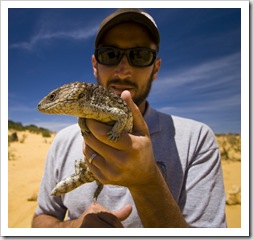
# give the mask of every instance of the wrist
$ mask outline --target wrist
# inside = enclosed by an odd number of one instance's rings
[[[167,185],[157,165],[154,165],[153,169],[150,171],[149,172],[147,178],[136,184],[129,187],[128,187],[131,193],[134,194],[138,194],[142,193],[143,194],[152,192],[156,192],[157,188],[157,186],[163,186],[165,183],[166,187]]]
[[[55,227],[60,228],[80,228],[81,224],[80,225],[79,219],[73,219],[75,220],[70,220],[58,222],[57,226]]]

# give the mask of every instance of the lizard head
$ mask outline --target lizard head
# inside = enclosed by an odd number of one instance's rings
[[[77,100],[84,91],[85,86],[81,83],[79,82],[76,82],[72,83],[66,84],[56,89],[51,92],[40,101],[38,105],[38,110],[43,113],[54,114],[66,114],[75,116],[75,109],[78,108],[78,102]]]

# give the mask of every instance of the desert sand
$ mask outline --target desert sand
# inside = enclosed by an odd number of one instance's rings
[[[33,215],[37,204],[36,199],[38,192],[40,183],[44,169],[44,165],[47,152],[54,136],[47,138],[43,138],[41,134],[35,134],[27,131],[25,132],[17,132],[19,140],[18,142],[13,142],[9,144],[8,179],[8,224],[9,228],[30,228]],[[241,224],[241,207],[240,203],[234,204],[235,194],[233,197],[233,191],[238,191],[241,185],[241,166],[240,155],[237,150],[235,159],[229,155],[230,159],[222,160],[222,164],[226,194],[230,193],[229,197],[232,205],[226,205],[226,211],[228,226],[230,228],[240,228]],[[225,139],[221,138],[217,140],[224,145]],[[238,201],[238,192],[236,198]]]

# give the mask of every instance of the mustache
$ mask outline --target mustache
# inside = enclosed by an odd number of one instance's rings
[[[124,85],[128,85],[132,87],[137,88],[137,84],[133,81],[128,79],[120,80],[122,79],[113,79],[108,82],[108,86],[113,85],[111,84]]]

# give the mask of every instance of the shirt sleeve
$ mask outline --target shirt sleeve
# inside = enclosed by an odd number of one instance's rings
[[[208,127],[204,125],[199,134],[196,142],[194,151],[188,163],[187,168],[185,173],[186,175],[184,184],[180,199],[183,214],[186,220],[191,227],[211,227],[215,228],[222,227],[226,227],[225,210],[225,196],[222,171],[221,165],[219,148],[212,131]]]
[[[41,183],[38,197],[37,202],[38,202],[38,206],[35,212],[36,216],[37,215],[45,214],[53,216],[59,219],[59,220],[63,220],[65,216],[67,210],[65,206],[63,205],[62,198],[60,197],[54,197],[50,195],[51,191],[55,186],[57,182],[55,175],[55,162],[54,152],[55,144],[53,143],[50,148],[47,155],[44,172]]]

